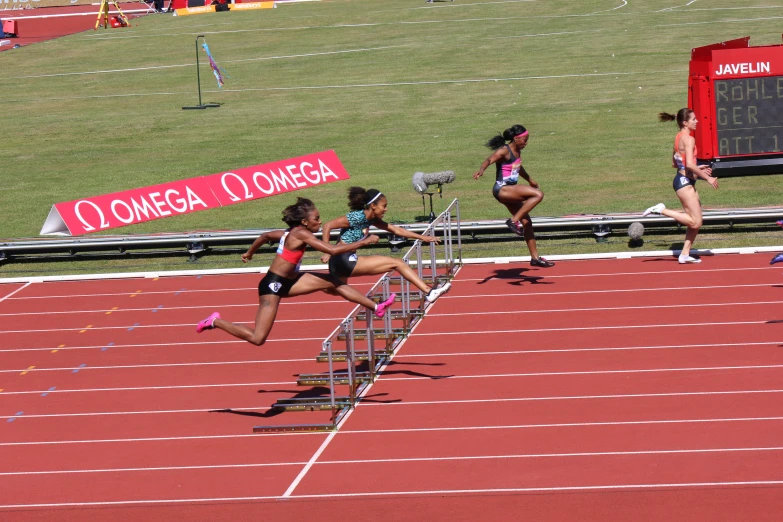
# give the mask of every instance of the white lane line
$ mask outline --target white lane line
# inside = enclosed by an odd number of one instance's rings
[[[565,354],[575,352],[625,351],[702,348],[739,347],[762,346],[783,346],[783,340],[779,341],[746,343],[724,343],[702,344],[666,345],[644,346],[610,347],[570,348],[557,349],[523,350],[498,351],[476,352],[435,353],[417,354],[402,354],[397,357],[401,359],[414,358],[454,357],[463,356],[483,356],[506,355],[534,354],[545,353],[561,353]]]
[[[711,454],[732,453],[775,452],[783,450],[783,447],[767,447],[698,448],[686,449],[609,451],[601,452],[547,453],[513,454],[452,456],[448,457],[423,457],[340,460],[327,460],[316,462],[317,466],[334,465],[374,464],[417,462],[432,462],[519,459],[533,459],[587,457],[635,456],[650,455]],[[68,475],[73,474],[115,473],[217,469],[238,469],[295,466],[306,464],[303,462],[283,462],[277,463],[228,464],[183,466],[124,468],[56,470],[0,472],[0,476]]]
[[[537,0],[499,0],[501,1],[484,2],[461,4],[455,4],[451,3],[446,5],[438,5],[408,8],[409,10],[428,9],[450,8],[461,7],[484,6],[491,6],[497,4],[519,3],[524,2],[533,2]],[[398,11],[394,10],[396,12]]]
[[[114,330],[145,329],[180,328],[185,327],[193,328],[197,321],[192,322],[169,324],[144,324],[109,326],[93,326],[88,328],[84,327],[66,328],[38,329],[8,330],[0,330],[0,334],[14,334],[33,333],[60,332],[79,331],[86,330],[91,331]],[[294,319],[276,320],[275,323],[296,323],[300,322],[341,321],[345,317],[323,318],[316,318],[311,317],[303,319]],[[255,321],[236,321],[236,324],[252,325]],[[164,308],[159,311],[166,311],[165,306]],[[151,312],[153,310],[148,308],[147,311]],[[210,307],[213,308],[221,308],[219,307]]]
[[[426,428],[394,428],[374,430],[340,430],[345,435],[360,434],[420,432],[431,431],[460,431],[500,429],[541,429],[567,427],[582,427],[671,424],[754,422],[782,421],[783,417],[743,417],[739,418],[674,419],[628,421],[536,424],[516,425],[498,425]],[[323,433],[309,432],[283,432],[279,433],[181,436],[140,438],[108,439],[65,440],[43,441],[12,441],[0,442],[1,447],[64,445],[82,444],[89,445],[101,443],[113,444],[118,443],[156,442],[216,440],[265,437],[271,437],[323,435]]]
[[[419,358],[465,357],[480,356],[517,355],[549,353],[555,354],[559,353],[615,351],[634,351],[674,349],[740,347],[745,348],[753,346],[774,346],[783,345],[783,340],[771,342],[739,343],[722,343],[704,344],[614,347],[574,348],[531,350],[491,351],[483,352],[428,353],[420,354],[397,354],[397,359]],[[101,369],[135,369],[206,366],[265,364],[311,362],[313,358],[305,358],[258,360],[220,361],[126,365],[115,365],[78,367],[81,371]],[[19,373],[23,371],[30,373],[52,371],[72,371],[77,367],[55,367],[51,368],[37,367],[33,369],[0,370],[0,373]],[[111,346],[114,349],[122,346]],[[22,392],[26,393],[40,393],[38,392]]]
[[[94,75],[127,72],[134,72],[165,69],[188,67],[196,67],[192,62],[187,64],[178,64],[140,67],[108,70],[85,71],[62,73],[55,73],[23,76],[11,77],[1,77],[0,81],[6,80],[47,78],[71,76]],[[336,51],[287,55],[264,57],[230,60],[221,60],[221,62],[228,63],[232,63],[273,60],[308,57],[353,53],[404,47],[402,44],[395,46],[388,46],[368,48],[353,49]],[[203,67],[208,67],[208,64],[204,64]]]
[[[661,397],[676,397],[738,395],[783,393],[783,388],[774,390],[741,390],[693,392],[680,392],[633,394],[594,395],[572,396],[525,397],[519,398],[481,399],[448,400],[414,401],[379,403],[359,403],[356,407],[403,406],[440,405],[476,404],[491,403],[516,402],[554,401],[567,400],[592,400],[638,398]]]
[[[316,463],[322,465],[381,464],[385,463],[416,462],[468,461],[481,460],[520,459],[555,458],[613,456],[656,455],[723,453],[748,452],[767,452],[782,451],[783,447],[722,448],[688,449],[656,450],[621,451],[591,452],[557,453],[525,454],[491,455],[455,456],[447,457],[426,457],[392,458],[323,461]]]
[[[534,37],[557,36],[564,35],[583,34],[604,32],[608,30],[604,29],[598,29],[596,30],[572,31],[566,31],[546,33],[534,33],[518,35],[504,36],[499,36],[489,37],[486,39],[508,39],[527,38]]]
[[[646,373],[691,372],[725,371],[730,370],[778,369],[783,368],[783,365],[750,365],[746,366],[693,367],[683,368],[663,368],[641,369],[615,370],[598,370],[582,371],[560,372],[539,372],[496,374],[456,375],[442,378],[447,380],[468,379],[481,379],[486,378],[493,379],[500,378],[523,377],[562,376],[585,375],[641,374]],[[430,376],[410,376],[408,377],[388,377],[383,381],[402,381],[425,380],[435,380]]]
[[[693,303],[662,305],[632,306],[576,308],[525,310],[486,311],[431,314],[431,316],[494,315],[499,314],[538,313],[600,311],[647,309],[736,306],[757,305],[783,304],[783,301],[748,301],[750,302],[698,303]],[[142,312],[148,312],[153,310],[149,307],[143,308],[80,310],[45,312],[0,313],[0,317],[15,317],[35,315],[105,313]],[[211,305],[203,305],[201,306],[164,306],[159,312],[168,312],[176,310],[205,309],[217,308]],[[339,321],[343,318],[310,318],[306,319],[277,319],[275,323],[322,321]],[[34,330],[6,331],[10,333],[16,333],[30,331],[58,331],[81,330],[85,328],[62,328],[53,330]],[[218,308],[240,307],[247,308],[255,308],[258,304],[242,304],[240,305],[220,305]],[[136,328],[146,328],[160,326],[188,326],[192,323],[181,324],[138,326]],[[129,328],[129,326],[93,327],[93,330],[119,328]],[[252,324],[250,321],[242,324]]]
[[[195,409],[150,410],[140,411],[91,412],[48,414],[25,414],[22,416],[0,416],[0,419],[16,418],[21,420],[35,418],[52,418],[75,417],[96,417],[122,415],[139,415],[162,414],[185,413],[205,413],[228,410],[245,411],[266,411],[271,408],[267,406],[255,407],[232,407],[228,408],[222,405],[222,407]]]
[[[195,389],[233,387],[270,386],[296,386],[296,381],[285,381],[281,382],[257,382],[235,383],[205,384],[181,385],[170,385],[150,386],[128,387],[97,388],[64,389],[28,391],[4,391],[1,396],[12,395],[29,395],[45,393],[51,394],[62,393],[82,393],[99,392],[122,391],[138,391],[161,390]],[[11,418],[15,416],[4,417],[0,416],[0,418]],[[86,368],[78,368],[81,370],[86,370]]]
[[[627,0],[621,0],[622,3],[620,5],[613,8],[600,11],[596,11],[588,14],[584,16],[590,16],[598,14],[603,13],[614,11],[625,7],[629,4]]]
[[[283,498],[290,497],[295,490],[321,455],[336,436],[356,409],[354,408],[349,410],[335,430],[331,432],[327,438],[289,486],[283,495]],[[393,353],[381,366],[376,380],[370,383],[359,396],[357,401],[357,405],[361,403],[362,398],[366,396],[367,394],[377,381],[383,377],[383,371],[387,368],[394,357],[414,334],[416,330],[426,317],[426,315],[433,307],[437,305],[437,301],[424,311],[424,315],[411,330],[408,336],[403,339],[395,349]],[[455,278],[457,277],[461,268],[460,266],[454,274]]]
[[[155,505],[215,502],[241,502],[271,500],[280,500],[288,498],[301,499],[361,498],[391,496],[463,495],[468,494],[553,492],[588,491],[661,489],[719,488],[757,486],[776,486],[783,485],[783,480],[766,480],[764,481],[743,481],[668,483],[643,483],[599,485],[515,488],[429,490],[393,491],[350,493],[351,492],[302,495],[295,495],[290,497],[272,496],[197,498],[150,500],[124,500],[114,501],[23,504],[1,504],[0,508],[5,509],[72,507],[135,505]]]
[[[727,268],[680,270],[676,269],[659,271],[620,272],[600,273],[570,274],[561,274],[553,275],[534,269],[527,269],[527,263],[520,262],[518,263],[509,263],[513,267],[498,270],[508,271],[518,269],[522,269],[518,278],[530,277],[539,275],[543,278],[548,279],[575,278],[585,278],[652,275],[663,276],[678,274],[686,274],[691,275],[695,273],[707,273],[712,274],[724,272],[742,272],[765,271],[775,271],[780,269],[773,266],[738,268]],[[458,280],[454,280],[451,282],[471,282],[476,281],[499,282],[505,282],[513,278],[499,277],[495,275],[491,275],[481,278],[466,278]],[[491,270],[495,267],[484,267]]]
[[[462,295],[455,295],[447,294],[439,299],[469,299],[489,297],[494,298],[500,297],[535,296],[598,294],[622,293],[635,292],[656,292],[663,291],[667,292],[716,289],[750,288],[773,287],[779,286],[779,283],[763,283],[759,284],[721,285],[699,286],[688,286],[666,287],[623,289],[589,290],[567,291],[527,292],[510,292],[486,294]]]
[[[31,284],[30,282],[29,282],[19,288],[0,298],[0,302],[2,302],[8,299],[12,299],[14,295],[20,292]]]
[[[396,433],[440,432],[455,431],[500,430],[533,429],[565,428],[578,427],[594,427],[652,425],[686,424],[723,423],[738,422],[783,421],[783,417],[776,417],[719,418],[707,419],[677,419],[655,420],[629,421],[585,422],[538,424],[508,425],[467,426],[453,427],[416,428],[401,428],[357,430],[343,430],[343,434],[373,434]]]
[[[489,311],[450,313],[432,314],[432,317],[466,316],[471,315],[496,315],[540,313],[581,312],[608,311],[636,310],[682,308],[686,308],[697,307],[695,308],[729,306],[733,307],[755,305],[768,305],[783,304],[783,301],[756,301],[752,302],[709,303],[637,306],[606,307],[559,309],[517,310]]]
[[[556,328],[528,329],[500,330],[466,331],[453,332],[453,331],[420,333],[419,336],[431,336],[478,335],[516,333],[541,333],[548,332],[610,330],[661,328],[687,328],[709,326],[761,325],[768,324],[768,321],[746,321],[724,322],[661,324],[639,325],[601,326]]]
[[[38,367],[31,369],[27,368],[20,370],[1,369],[0,373],[21,373],[22,371],[30,373],[37,372],[60,371],[71,371],[78,368],[80,371],[95,370],[136,369],[163,368],[190,367],[199,366],[248,365],[278,363],[288,363],[313,362],[313,357],[308,358],[267,360],[251,360],[229,361],[213,361],[182,363],[139,364],[137,365],[112,365],[96,366],[74,367],[57,367],[45,368]]]
[[[112,351],[119,348],[152,347],[162,347],[167,346],[180,347],[198,345],[209,345],[242,344],[247,346],[247,342],[243,340],[224,340],[220,341],[181,342],[167,343],[135,344],[117,344],[111,346]],[[57,350],[61,351],[103,348],[108,348],[106,343],[101,345],[62,347],[19,348],[7,349],[0,349],[0,353],[13,352],[23,352],[46,351]],[[320,341],[323,341],[323,337],[318,337],[314,338],[301,338],[269,339],[265,343],[278,342]]]
[[[692,367],[680,368],[662,368],[615,370],[600,370],[549,372],[540,372],[493,374],[455,375],[444,377],[450,380],[463,379],[487,379],[525,377],[564,376],[630,374],[678,372],[697,372],[739,370],[776,369],[783,368],[783,365],[748,365],[746,366]],[[173,385],[104,388],[91,388],[48,390],[6,391],[3,395],[17,395],[51,393],[75,393],[121,391],[169,390],[223,387],[230,387],[286,385],[295,385],[295,382],[284,381],[282,382],[258,382],[207,384]],[[432,376],[412,376],[410,377],[386,377],[384,382],[395,381],[434,380]],[[80,367],[79,370],[86,370],[90,367]],[[12,416],[4,417],[0,415],[0,419],[14,417]],[[33,370],[13,370],[17,372]],[[383,369],[378,374],[383,377]],[[73,370],[69,368],[65,370]]]
[[[300,465],[306,464],[303,462],[283,462],[279,463],[265,463],[208,465],[178,466],[126,468],[86,469],[62,470],[27,471],[9,472],[0,472],[0,476],[19,476],[52,475],[84,474],[95,473],[113,473],[136,472],[163,471],[200,470],[211,469],[232,469],[253,468],[280,467]]]

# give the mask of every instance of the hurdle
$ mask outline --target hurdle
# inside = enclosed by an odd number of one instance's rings
[[[423,319],[431,303],[427,302],[424,293],[409,282],[389,272],[383,275],[371,288],[366,295],[377,302],[388,299],[392,292],[392,287],[399,287],[394,310],[389,310],[381,320],[357,305],[323,341],[315,361],[328,364],[328,371],[320,373],[299,375],[296,385],[304,387],[328,386],[329,394],[312,397],[281,398],[271,406],[273,410],[297,412],[330,411],[330,419],[327,423],[254,426],[253,433],[324,431],[334,431],[349,411],[354,408],[364,392],[373,384],[417,323]],[[417,239],[402,259],[409,266],[415,266],[419,276],[434,285],[451,280],[462,265],[462,245],[458,199],[454,200],[427,228],[421,235],[437,235],[442,238],[440,246],[430,242],[428,249],[423,247]],[[347,386],[347,395],[337,395],[336,386]],[[334,349],[339,343],[344,343],[344,349]]]

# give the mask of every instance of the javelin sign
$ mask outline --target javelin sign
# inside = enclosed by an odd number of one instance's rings
[[[204,176],[63,203],[53,205],[41,231],[41,235],[75,236],[112,229],[162,218],[230,205],[347,179],[350,178],[334,151],[330,150],[304,156],[212,175]]]

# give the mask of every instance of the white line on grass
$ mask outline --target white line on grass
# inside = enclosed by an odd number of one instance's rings
[[[680,74],[688,71],[685,69],[673,69],[669,70],[636,72],[616,72],[552,75],[492,78],[418,81],[331,85],[256,88],[209,90],[202,91],[209,94],[217,93],[274,92],[321,90],[379,88],[389,87],[464,84],[496,82],[504,81],[520,81],[550,79],[566,79],[616,76],[675,74]],[[184,95],[192,93],[183,91],[181,92],[124,93],[119,94],[61,97],[50,97],[44,99],[47,101],[59,101],[83,99],[98,99],[134,97]],[[8,103],[18,103],[23,100],[9,100]]]
[[[129,68],[108,70],[86,71],[77,72],[44,74],[12,77],[8,76],[0,77],[0,81],[6,80],[27,79],[59,77],[70,76],[90,75],[116,73],[127,72],[134,72],[165,69],[187,67],[195,67],[195,63],[179,64]],[[326,52],[286,55],[242,59],[230,60],[221,60],[221,63],[233,63],[284,59],[332,55],[362,52],[395,48],[406,47],[402,45],[390,46],[367,48],[345,50]],[[208,64],[204,64],[203,67],[208,67]]]

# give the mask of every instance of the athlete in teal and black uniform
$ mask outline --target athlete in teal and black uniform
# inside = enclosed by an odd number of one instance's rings
[[[379,191],[375,189],[366,190],[359,187],[350,187],[349,192],[349,207],[353,210],[346,215],[326,223],[323,227],[322,237],[327,241],[333,228],[341,228],[340,242],[350,244],[361,240],[366,237],[370,226],[385,230],[397,236],[438,243],[439,239],[434,236],[423,236],[402,228],[384,222],[383,218],[387,210],[388,199]],[[428,301],[432,302],[450,289],[451,283],[447,281],[443,286],[434,289],[423,281],[413,269],[402,260],[381,255],[359,256],[354,251],[336,255],[323,255],[321,261],[329,263],[330,273],[345,282],[349,277],[368,275],[379,275],[395,269],[400,275],[424,292]]]

